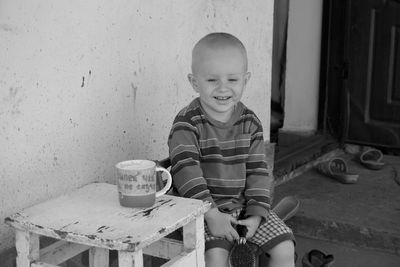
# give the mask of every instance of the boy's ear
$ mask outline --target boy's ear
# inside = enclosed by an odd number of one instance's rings
[[[245,81],[245,85],[247,85],[247,83],[249,80],[251,76],[251,73],[249,72],[248,71],[245,75],[244,79]]]
[[[197,81],[193,74],[188,74],[188,79],[194,90],[194,91],[199,92],[198,87]]]

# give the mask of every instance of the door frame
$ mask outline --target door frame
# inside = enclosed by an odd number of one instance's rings
[[[343,145],[347,137],[347,132],[349,117],[349,108],[347,104],[346,81],[348,73],[347,47],[348,29],[347,21],[349,14],[349,1],[343,0],[324,0],[323,12],[321,50],[320,85],[319,110],[318,123],[319,127],[325,134],[329,134],[339,141]]]

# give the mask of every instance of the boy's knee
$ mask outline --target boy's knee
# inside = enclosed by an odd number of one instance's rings
[[[222,248],[213,248],[206,250],[205,255],[205,257],[206,267],[223,267],[228,266],[228,251]]]
[[[285,260],[294,260],[295,250],[293,241],[289,240],[287,240],[280,243],[271,249],[268,254],[269,254],[271,258]]]

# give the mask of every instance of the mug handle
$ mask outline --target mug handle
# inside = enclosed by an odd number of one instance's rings
[[[167,180],[167,184],[159,191],[156,192],[155,197],[158,197],[164,195],[170,188],[172,184],[172,177],[168,170],[162,167],[160,167],[156,166],[156,172],[159,171],[161,171],[167,174],[168,178]]]

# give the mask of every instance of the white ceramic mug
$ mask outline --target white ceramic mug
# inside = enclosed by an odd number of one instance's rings
[[[122,206],[135,208],[144,207],[151,207],[155,202],[156,197],[162,196],[170,189],[172,182],[171,174],[164,168],[156,166],[156,162],[149,160],[128,160],[116,164],[117,180],[119,199],[119,201]],[[156,174],[158,170],[166,173],[168,178],[166,185],[159,191],[156,191]]]

